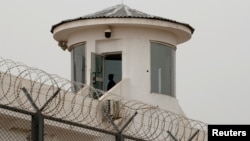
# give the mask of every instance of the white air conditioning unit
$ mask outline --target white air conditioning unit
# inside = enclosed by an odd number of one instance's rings
[[[102,108],[103,111],[105,115],[106,114],[112,118],[112,120],[116,120],[121,118],[120,113],[121,108],[120,108],[121,106],[119,101],[111,100],[107,100],[103,103]]]

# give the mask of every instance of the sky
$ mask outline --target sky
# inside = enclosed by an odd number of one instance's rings
[[[123,0],[124,4],[134,9],[150,14],[155,15],[189,24],[195,28],[195,32],[189,41],[177,46],[176,59],[176,93],[178,101],[188,118],[198,120],[210,124],[250,124],[250,35],[250,0],[185,0]],[[41,1],[29,0],[2,0],[0,7],[0,57],[23,63],[29,66],[41,69],[51,74],[56,74],[64,78],[70,79],[70,53],[59,48],[50,31],[51,26],[63,20],[70,19],[93,13],[114,5],[121,4],[122,0],[45,0]]]

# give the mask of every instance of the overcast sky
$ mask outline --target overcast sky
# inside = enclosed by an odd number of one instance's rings
[[[177,68],[177,98],[185,113],[190,118],[202,121],[211,124],[250,124],[250,29],[250,0],[156,0],[124,0],[124,4],[134,9],[150,14],[155,15],[190,24],[195,30],[191,40],[178,46],[176,58]],[[0,7],[0,57],[12,60],[47,71],[49,73],[56,74],[65,78],[70,79],[70,52],[62,50],[58,47],[50,32],[51,26],[63,20],[74,18],[99,11],[105,8],[121,3],[122,0],[44,0],[40,1],[30,0],[6,0],[1,2]]]

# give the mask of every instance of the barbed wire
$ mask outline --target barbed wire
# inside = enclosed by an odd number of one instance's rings
[[[112,121],[120,130],[124,125],[133,115],[136,111],[138,113],[123,131],[123,134],[147,140],[161,141],[164,140],[171,140],[171,135],[175,136],[181,141],[185,141],[192,137],[199,130],[194,139],[200,141],[205,141],[207,134],[207,124],[200,121],[189,119],[188,118],[160,108],[138,101],[126,99],[114,94],[96,89],[91,86],[67,80],[56,75],[50,74],[42,70],[24,65],[23,63],[15,62],[9,59],[0,58],[0,104],[9,106],[32,112],[35,112],[35,110],[21,89],[22,88],[26,88],[38,108],[42,108],[42,114],[48,116],[61,119],[94,127],[111,131],[115,131],[114,127],[106,117],[107,113],[111,117]],[[57,95],[54,94],[59,90],[60,90]],[[48,100],[52,100],[48,104]],[[50,98],[55,95],[53,99]]]

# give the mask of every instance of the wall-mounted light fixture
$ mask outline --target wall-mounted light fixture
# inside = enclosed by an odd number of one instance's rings
[[[110,28],[107,28],[104,32],[104,34],[106,38],[110,38],[111,37],[111,33],[112,33]]]
[[[59,41],[58,44],[59,48],[60,47],[64,50],[68,49],[67,48],[67,42],[65,41]]]

